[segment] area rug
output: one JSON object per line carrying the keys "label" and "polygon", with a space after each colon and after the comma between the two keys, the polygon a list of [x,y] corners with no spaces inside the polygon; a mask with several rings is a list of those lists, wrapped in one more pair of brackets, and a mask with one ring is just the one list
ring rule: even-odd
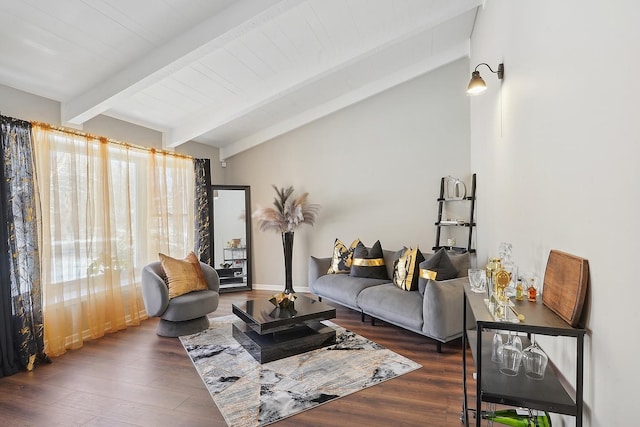
{"label": "area rug", "polygon": [[421,365],[329,321],[322,322],[336,330],[336,344],[306,353],[260,365],[232,336],[232,323],[241,321],[234,315],[210,319],[210,328],[197,334],[179,337],[219,410],[230,427],[250,427],[263,426],[418,369]]}

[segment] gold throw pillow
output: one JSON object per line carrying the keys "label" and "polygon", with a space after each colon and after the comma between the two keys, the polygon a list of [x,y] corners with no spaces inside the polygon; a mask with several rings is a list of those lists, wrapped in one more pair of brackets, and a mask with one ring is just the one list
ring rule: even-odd
{"label": "gold throw pillow", "polygon": [[425,259],[417,247],[414,249],[409,248],[403,251],[399,258],[394,263],[393,283],[400,288],[407,291],[413,291],[418,289],[419,265]]}
{"label": "gold throw pillow", "polygon": [[208,286],[198,259],[192,251],[188,256],[183,260],[173,258],[159,252],[160,260],[167,279],[167,284],[169,291],[169,299],[194,291],[207,290]]}
{"label": "gold throw pillow", "polygon": [[330,267],[329,268],[327,274],[337,274],[341,273],[346,274],[350,273],[352,262],[353,253],[357,245],[360,241],[359,239],[355,239],[348,248],[340,240],[336,238],[334,244],[333,254]]}

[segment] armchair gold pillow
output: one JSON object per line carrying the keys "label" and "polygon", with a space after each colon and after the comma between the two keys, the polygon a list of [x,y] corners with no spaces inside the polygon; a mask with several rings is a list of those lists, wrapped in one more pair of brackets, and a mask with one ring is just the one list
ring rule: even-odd
{"label": "armchair gold pillow", "polygon": [[184,260],[173,258],[159,252],[161,264],[167,279],[167,284],[169,292],[169,300],[181,295],[195,291],[206,290],[208,286],[198,259],[194,252],[190,252]]}
{"label": "armchair gold pillow", "polygon": [[198,261],[197,257],[191,252],[184,260],[173,258],[163,254],[159,254],[160,261],[154,261],[142,268],[141,282],[142,294],[146,312],[151,317],[160,317],[156,332],[159,336],[174,337],[196,333],[209,327],[209,321],[207,315],[217,309],[219,302],[219,278],[217,272],[212,266]]}

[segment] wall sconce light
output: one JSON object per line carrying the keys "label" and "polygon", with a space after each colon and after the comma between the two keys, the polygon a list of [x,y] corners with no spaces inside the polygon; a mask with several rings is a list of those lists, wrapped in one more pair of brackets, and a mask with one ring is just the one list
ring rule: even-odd
{"label": "wall sconce light", "polygon": [[497,74],[498,79],[503,79],[504,75],[504,63],[499,63],[497,71],[493,71],[489,65],[485,63],[479,63],[476,67],[474,71],[472,72],[472,76],[467,89],[467,95],[477,95],[483,93],[486,89],[486,84],[480,75],[478,69],[481,65],[485,65],[491,72]]}

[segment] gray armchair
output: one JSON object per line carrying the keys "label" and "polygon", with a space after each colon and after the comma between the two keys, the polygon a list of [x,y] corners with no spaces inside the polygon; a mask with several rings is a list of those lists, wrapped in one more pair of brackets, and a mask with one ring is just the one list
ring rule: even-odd
{"label": "gray armchair", "polygon": [[160,262],[156,261],[149,264],[143,268],[141,281],[143,298],[147,314],[151,317],[161,317],[157,329],[157,334],[161,336],[174,337],[196,333],[209,327],[209,322],[207,314],[216,310],[219,303],[219,278],[215,269],[204,263],[200,262],[209,290],[191,292],[169,300],[168,288],[164,280],[164,273]]}

